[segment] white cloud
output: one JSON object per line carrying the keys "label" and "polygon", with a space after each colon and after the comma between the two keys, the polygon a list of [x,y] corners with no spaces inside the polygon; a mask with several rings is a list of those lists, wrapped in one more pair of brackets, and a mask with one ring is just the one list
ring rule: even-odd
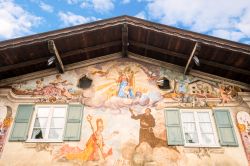
{"label": "white cloud", "polygon": [[91,8],[92,6],[90,2],[86,1],[85,1],[81,3],[80,6],[80,7],[85,9],[86,8]]}
{"label": "white cloud", "polygon": [[67,0],[65,1],[69,4],[76,4],[81,0]]}
{"label": "white cloud", "polygon": [[25,35],[33,33],[31,30],[33,26],[34,27],[40,24],[42,19],[41,17],[38,17],[30,13],[17,4],[16,4],[11,0],[0,0],[0,38],[6,39],[16,37],[14,38],[19,37]]}
{"label": "white cloud", "polygon": [[111,11],[114,7],[114,5],[113,0],[92,0],[92,2],[94,9],[98,12],[102,12],[100,13]]}
{"label": "white cloud", "polygon": [[130,0],[122,0],[121,4],[122,2],[122,4],[126,4],[130,3]]}
{"label": "white cloud", "polygon": [[[248,10],[245,10],[243,15],[242,16],[241,18],[240,16],[240,22],[235,26],[241,31],[248,36],[250,36],[250,8],[249,6]],[[250,6],[250,3],[249,4]]]}
{"label": "white cloud", "polygon": [[115,8],[113,7],[115,6],[113,1],[115,0],[86,0],[82,2],[80,6],[82,8],[92,8],[97,12],[101,13],[105,13],[110,11]]}
{"label": "white cloud", "polygon": [[[76,4],[80,6],[80,7],[85,9],[90,8],[95,10],[96,12],[101,13],[105,13],[110,11],[114,9],[115,6],[114,1],[116,0],[67,0],[67,3],[70,4]],[[122,0],[125,2],[129,1],[131,0]]]}
{"label": "white cloud", "polygon": [[96,17],[86,17],[79,15],[77,15],[71,12],[59,12],[58,15],[60,19],[63,23],[64,26],[70,26],[74,25],[83,24],[89,22],[95,21],[98,20]]}
{"label": "white cloud", "polygon": [[39,6],[40,6],[41,9],[47,12],[52,13],[54,10],[53,6],[52,6],[41,1]]}
{"label": "white cloud", "polygon": [[218,30],[213,30],[210,34],[210,35],[221,38],[226,39],[227,39],[235,41],[239,41],[240,39],[245,37],[245,35],[241,32],[228,30],[220,29]]}
{"label": "white cloud", "polygon": [[155,0],[153,0],[137,0],[137,2],[151,2]]}
{"label": "white cloud", "polygon": [[151,18],[160,20],[160,22],[165,24],[177,26],[184,26],[188,28],[193,31],[215,35],[226,38],[232,40],[239,40],[244,37],[250,37],[250,0],[231,0],[230,2],[227,0],[189,0],[152,0],[148,3],[147,8],[148,16]]}
{"label": "white cloud", "polygon": [[135,17],[140,18],[145,20],[146,19],[146,15],[144,11],[142,11],[138,13],[135,15]]}

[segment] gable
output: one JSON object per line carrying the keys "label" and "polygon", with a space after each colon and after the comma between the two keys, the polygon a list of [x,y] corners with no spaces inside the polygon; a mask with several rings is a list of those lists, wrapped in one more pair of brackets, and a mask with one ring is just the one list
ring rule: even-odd
{"label": "gable", "polygon": [[[182,68],[184,74],[191,74],[193,70],[210,74],[232,80],[237,84],[243,85],[249,87],[250,76],[249,67],[250,54],[248,45],[238,43],[217,38],[182,30],[159,24],[146,21],[132,17],[125,16],[104,20],[55,31],[45,33],[16,39],[7,41],[0,42],[0,58],[4,60],[0,62],[0,86],[8,85],[10,78],[20,76],[37,71],[48,70],[57,71],[55,68],[62,65],[65,66],[82,61],[86,61],[111,54],[118,53],[122,56],[129,56],[128,52],[139,55],[143,57],[152,59],[176,65]],[[61,62],[60,64],[58,60],[50,66],[47,65],[48,59],[55,55],[56,51]],[[53,41],[56,49],[52,52],[49,48],[49,41]],[[197,56],[201,66],[194,65],[193,56]],[[194,49],[196,44],[200,45],[198,50]]]}

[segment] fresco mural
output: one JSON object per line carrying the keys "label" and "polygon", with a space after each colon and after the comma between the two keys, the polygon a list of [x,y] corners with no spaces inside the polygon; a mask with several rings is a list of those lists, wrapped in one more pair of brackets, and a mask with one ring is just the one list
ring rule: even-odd
{"label": "fresco mural", "polygon": [[89,165],[105,165],[126,166],[152,164],[150,165],[164,166],[167,162],[171,165],[185,165],[186,159],[185,154],[176,147],[168,146],[163,108],[174,106],[183,107],[202,107],[206,108],[218,105],[223,105],[237,100],[237,92],[242,89],[222,83],[204,81],[192,76],[188,76],[163,68],[127,59],[123,59],[115,61],[109,62],[94,65],[84,68],[69,71],[62,75],[51,76],[12,85],[12,90],[14,94],[34,97],[38,98],[37,103],[65,103],[78,102],[84,104],[84,116],[82,136],[81,140],[76,146],[66,143],[62,146],[54,149],[52,155],[55,162],[71,162]]}
{"label": "fresco mural", "polygon": [[[71,102],[80,102],[88,106],[98,108],[103,107],[120,111],[124,108],[128,108],[135,105],[146,106],[152,106],[160,109],[168,103],[175,102],[179,102],[181,106],[211,107],[219,104],[223,105],[237,99],[237,92],[241,91],[240,88],[227,85],[223,83],[219,83],[204,81],[192,76],[186,76],[180,73],[174,71],[159,67],[124,59],[102,64],[98,64],[84,68],[67,72],[62,75],[51,76],[31,81],[19,83],[12,86],[12,91],[18,95],[27,95],[40,97],[37,102],[64,103]],[[79,85],[79,81],[83,78],[88,78],[91,85],[89,88],[84,88]],[[161,89],[159,84],[164,77],[169,83],[169,89]],[[208,99],[218,99],[220,102],[212,102]]]}
{"label": "fresco mural", "polygon": [[62,102],[63,103],[71,100],[78,97],[79,96],[79,92],[71,88],[73,88],[73,84],[64,79],[63,80],[61,75],[57,75],[51,80],[46,80],[46,81],[42,78],[38,80],[31,84],[28,83],[18,84],[13,85],[13,92],[18,95],[22,95],[41,96],[41,97],[38,102],[48,102],[53,103],[58,102],[58,103]]}
{"label": "fresco mural", "polygon": [[12,115],[12,111],[10,107],[9,106],[5,107],[1,107],[0,105],[0,158],[3,151],[6,140],[9,130],[11,124],[13,120]]}
{"label": "fresco mural", "polygon": [[144,107],[143,109],[131,109],[131,113],[128,109],[127,112],[117,113],[110,112],[105,109],[98,109],[87,107],[84,112],[85,114],[83,123],[82,140],[77,146],[71,146],[67,143],[53,152],[53,160],[60,162],[70,162],[89,165],[110,165],[123,166],[142,165],[146,163],[154,163],[158,165],[163,165],[167,162],[172,164],[180,162],[184,155],[177,150],[176,147],[168,146],[166,139],[166,132],[164,118],[164,114],[162,111],[158,111],[153,108]]}
{"label": "fresco mural", "polygon": [[249,162],[250,164],[250,117],[249,113],[244,111],[241,111],[237,113],[237,125],[240,132],[242,141],[243,143],[246,155]]}

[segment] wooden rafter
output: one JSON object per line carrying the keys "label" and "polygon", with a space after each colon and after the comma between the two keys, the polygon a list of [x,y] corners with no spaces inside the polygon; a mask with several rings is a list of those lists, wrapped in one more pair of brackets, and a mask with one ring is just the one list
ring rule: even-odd
{"label": "wooden rafter", "polygon": [[226,40],[210,36],[208,36],[180,29],[175,28],[165,25],[149,22],[142,20],[137,20],[137,18],[129,17],[127,19],[128,24],[132,26],[139,27],[151,30],[152,31],[160,33],[163,35],[168,35],[180,38],[185,39],[196,42],[198,41],[204,45],[213,46],[218,48],[222,48],[227,50],[239,52],[250,55],[249,52],[250,51],[247,45]]}
{"label": "wooden rafter", "polygon": [[199,42],[196,42],[191,54],[190,55],[185,67],[184,71],[184,75],[188,74],[191,68],[192,68],[194,54],[195,55],[199,54],[198,53],[199,48],[198,50],[199,46],[200,47],[198,43]]}
{"label": "wooden rafter", "polygon": [[129,41],[130,45],[143,48],[149,50],[157,52],[164,54],[166,54],[180,58],[185,59],[187,59],[187,55],[175,52],[176,51],[172,51],[160,48],[150,45],[149,45],[142,43],[133,41]]}
{"label": "wooden rafter", "polygon": [[[226,83],[230,85],[241,87],[242,89],[246,89],[250,90],[250,84],[226,78],[211,74],[196,70],[194,70],[194,69],[190,71],[190,75],[194,76],[198,78],[201,78],[205,80],[209,80],[215,82],[219,82],[221,83],[222,79]],[[174,64],[162,61],[147,57],[132,53],[129,53],[129,58],[148,63],[154,65],[158,66],[163,67],[163,66],[171,70],[173,70],[179,72],[183,72],[184,68],[183,66],[179,66]]]}
{"label": "wooden rafter", "polygon": [[216,62],[211,61],[203,59],[201,59],[199,58],[201,64],[203,64],[208,65],[213,67],[222,69],[234,72],[239,73],[246,75],[250,75],[250,71],[248,70],[242,69],[235,67],[223,64]]}
{"label": "wooden rafter", "polygon": [[[114,42],[110,42],[94,46],[90,47],[88,47],[71,51],[61,54],[61,58],[63,58],[71,56],[88,52],[98,50],[103,48],[116,46],[121,45],[121,41],[112,41]],[[25,67],[35,65],[40,63],[47,62],[47,60],[51,57],[44,57],[40,58],[23,62],[11,65],[0,67],[0,72],[4,72],[8,71]]]}
{"label": "wooden rafter", "polygon": [[[142,43],[133,41],[129,41],[130,45],[146,49],[156,52],[158,52],[167,55],[173,56],[178,58],[187,60],[189,57],[188,55],[180,53],[177,52],[164,49]],[[250,75],[250,71],[248,70],[242,69],[235,67],[227,65],[212,61],[210,61],[203,59],[199,58],[201,64],[202,64],[214,67],[221,69],[227,70],[233,72],[239,73],[247,75]]]}
{"label": "wooden rafter", "polygon": [[101,44],[94,46],[84,48],[71,51],[67,52],[62,54],[61,57],[63,58],[75,55],[84,53],[97,50],[109,47],[117,46],[121,45],[121,41],[111,41],[113,42],[109,42],[102,44]]}
{"label": "wooden rafter", "polygon": [[123,57],[127,57],[128,55],[128,27],[126,23],[124,23],[122,27],[122,55]]}
{"label": "wooden rafter", "polygon": [[44,57],[36,59],[23,62],[11,65],[5,66],[0,67],[0,73],[3,72],[12,70],[22,68],[29,66],[30,66],[44,62],[45,62],[50,58],[48,57]]}
{"label": "wooden rafter", "polygon": [[[8,78],[0,80],[0,86],[5,86],[10,85],[14,83],[17,83],[34,79],[37,79],[43,77],[49,76],[57,73],[57,71],[53,69],[50,68],[45,70],[33,72],[27,74],[16,76],[17,77]],[[97,63],[101,63],[118,59],[122,58],[120,53],[114,53],[114,54],[103,56],[91,59],[85,60],[75,63],[66,65],[65,67],[65,71],[68,71],[93,65]]]}
{"label": "wooden rafter", "polygon": [[57,69],[58,69],[60,73],[64,73],[64,66],[63,64],[60,56],[53,40],[49,40],[48,43],[48,48],[50,53],[55,57]]}
{"label": "wooden rafter", "polygon": [[[146,39],[146,43],[148,46],[149,41],[150,31],[147,31]],[[144,55],[147,56],[147,54],[148,50],[146,49],[145,48]]]}
{"label": "wooden rafter", "polygon": [[189,40],[195,41],[199,40],[203,44],[216,47],[247,54],[249,55],[250,49],[249,51],[249,46],[242,44],[213,37],[195,33],[183,30],[178,29],[168,26],[150,22],[136,18],[128,16],[121,16],[119,17],[97,21],[95,22],[63,29],[44,33],[16,39],[7,41],[0,42],[0,50],[2,50],[28,45],[40,43],[52,39],[56,39],[65,38],[66,36],[70,36],[85,33],[83,32],[88,32],[109,27],[118,26],[122,25],[125,21],[129,25],[145,28],[155,32],[159,32],[163,34],[174,36]]}

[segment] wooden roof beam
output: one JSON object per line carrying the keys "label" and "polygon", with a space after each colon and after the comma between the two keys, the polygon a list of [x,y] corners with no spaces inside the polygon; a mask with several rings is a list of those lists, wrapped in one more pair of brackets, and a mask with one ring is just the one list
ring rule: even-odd
{"label": "wooden roof beam", "polygon": [[44,62],[45,62],[51,57],[44,57],[36,59],[23,62],[15,64],[4,66],[0,67],[0,73],[3,72],[9,71],[17,69],[22,68],[29,66],[30,66]]}
{"label": "wooden roof beam", "polygon": [[[176,57],[181,59],[185,59],[185,60],[189,58],[188,55],[180,53],[173,51],[168,50],[161,48],[150,45],[149,45],[142,43],[133,41],[129,41],[130,45],[137,47],[138,47],[150,50],[152,51],[161,53],[167,55]],[[216,62],[203,59],[199,58],[201,64],[207,65],[221,69],[222,69],[238,73],[246,75],[250,75],[250,71],[248,70],[243,69],[235,67],[228,65],[223,64]]]}
{"label": "wooden roof beam", "polygon": [[[243,89],[247,89],[250,90],[250,84],[230,79],[212,74],[207,73],[193,69],[193,70],[190,71],[190,75],[194,76],[203,80],[209,80],[215,82],[221,83],[223,81],[228,84],[231,85],[236,86],[236,85]],[[136,54],[130,52],[129,54],[129,58],[130,58],[140,61],[151,64],[156,66],[165,67],[168,69],[173,70],[180,72],[183,72],[184,68],[183,66],[179,66],[174,64],[162,61],[147,57]]]}
{"label": "wooden roof beam", "polygon": [[[19,83],[25,81],[36,79],[40,79],[39,78],[48,76],[52,75],[57,74],[57,71],[55,69],[51,68],[43,70],[34,72],[33,72],[17,76],[9,78],[1,79],[0,80],[0,87],[2,86],[6,86],[11,85],[15,83]],[[120,53],[116,53],[99,57],[81,61],[79,61],[76,63],[65,65],[65,71],[70,71],[76,69],[82,68],[99,63],[107,62],[109,61],[113,61],[121,58],[121,53],[119,52]]]}
{"label": "wooden roof beam", "polygon": [[101,44],[94,46],[83,48],[70,51],[62,54],[61,57],[63,58],[75,55],[84,53],[94,51],[105,48],[109,47],[120,46],[122,45],[120,44],[122,44],[120,40],[118,41],[114,41]]}
{"label": "wooden roof beam", "polygon": [[139,42],[131,41],[130,39],[129,43],[130,45],[143,48],[149,50],[157,52],[164,54],[170,55],[175,57],[183,59],[187,59],[187,55],[180,53],[176,53],[178,52],[168,50],[161,48],[146,44]]}
{"label": "wooden roof beam", "polygon": [[60,56],[53,40],[49,40],[48,43],[48,48],[50,53],[55,57],[56,65],[57,68],[60,73],[64,73],[64,66],[63,64]]}
{"label": "wooden roof beam", "polygon": [[[76,54],[80,54],[84,53],[101,49],[108,47],[118,46],[121,45],[121,41],[112,41],[114,42],[110,42],[94,46],[84,48],[71,51],[61,54],[61,58],[63,58],[76,55]],[[25,67],[35,65],[40,63],[47,62],[47,60],[51,57],[47,56],[45,57],[43,57],[32,60],[30,60],[23,62],[11,65],[4,66],[0,67],[0,73],[3,72],[9,71]]]}
{"label": "wooden roof beam", "polygon": [[199,53],[200,45],[199,46],[198,42],[196,42],[191,54],[190,55],[185,67],[184,71],[184,75],[188,74],[191,69],[193,65],[193,57]]}
{"label": "wooden roof beam", "polygon": [[128,27],[126,23],[124,23],[122,27],[122,55],[123,57],[127,57],[128,55]]}

